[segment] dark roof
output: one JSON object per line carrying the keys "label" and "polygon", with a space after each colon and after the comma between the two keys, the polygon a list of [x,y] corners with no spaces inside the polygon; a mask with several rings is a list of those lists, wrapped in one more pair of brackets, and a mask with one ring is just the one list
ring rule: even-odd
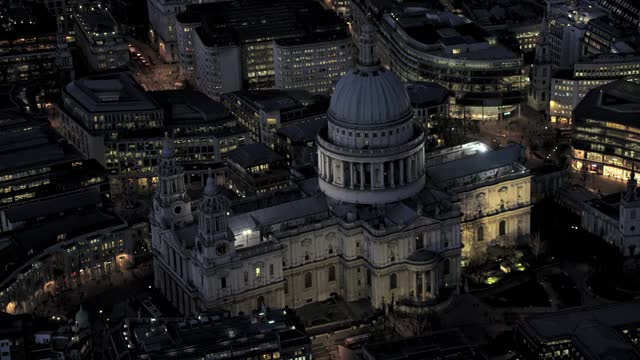
{"label": "dark roof", "polygon": [[428,335],[408,338],[387,342],[372,344],[364,344],[364,351],[370,355],[374,360],[419,360],[454,359],[482,359],[467,342],[462,333],[457,329],[432,332]]}
{"label": "dark roof", "polygon": [[640,79],[622,79],[596,88],[587,93],[574,110],[574,119],[579,122],[591,119],[600,121],[613,122],[624,125],[640,128]]}
{"label": "dark roof", "polygon": [[245,169],[259,165],[268,164],[284,160],[284,158],[266,145],[262,143],[255,143],[241,146],[227,153],[227,159],[239,165]]}
{"label": "dark roof", "polygon": [[91,207],[101,203],[102,198],[100,193],[93,188],[85,192],[73,193],[60,197],[14,206],[5,210],[5,214],[8,220],[13,223],[31,219],[35,219],[40,217],[76,209]]}
{"label": "dark roof", "polygon": [[325,127],[327,121],[325,117],[318,117],[305,121],[301,121],[282,127],[277,131],[280,135],[291,140],[292,142],[303,143],[314,141],[321,129]]}
{"label": "dark roof", "polygon": [[190,123],[205,123],[230,120],[231,115],[226,107],[218,102],[197,91],[189,90],[169,90],[167,91],[161,91],[147,92],[151,97],[157,101],[164,110],[165,114],[165,119],[169,126]]}
{"label": "dark roof", "polygon": [[428,82],[408,82],[406,85],[407,91],[409,95],[412,106],[418,108],[429,107],[443,104],[449,100],[449,90],[439,84]]}
{"label": "dark roof", "polygon": [[309,0],[298,1],[294,0],[233,0],[223,2],[191,5],[183,12],[177,15],[178,21],[187,24],[202,24],[196,30],[206,46],[223,46],[260,40],[288,38],[301,38],[326,31],[341,29],[346,29],[346,24],[332,11],[328,9],[323,9],[319,3]]}

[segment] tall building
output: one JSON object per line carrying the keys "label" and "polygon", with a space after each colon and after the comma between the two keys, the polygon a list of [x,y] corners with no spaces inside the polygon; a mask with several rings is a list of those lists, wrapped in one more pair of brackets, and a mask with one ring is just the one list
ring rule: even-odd
{"label": "tall building", "polygon": [[213,177],[208,178],[199,207],[192,212],[191,201],[185,192],[181,169],[175,158],[172,142],[165,142],[159,168],[159,187],[150,216],[153,240],[155,284],[182,313],[194,313],[214,308],[247,313],[264,306],[275,308],[286,306],[297,307],[338,295],[349,301],[367,298],[376,309],[406,298],[419,306],[428,306],[448,297],[459,286],[461,245],[460,238],[460,212],[449,195],[425,186],[424,147],[424,127],[413,120],[413,111],[403,83],[375,59],[373,51],[375,33],[371,26],[362,33],[358,65],[338,82],[328,112],[328,126],[317,137],[319,177],[307,181],[302,198],[247,212],[231,213]]}
{"label": "tall building", "polygon": [[640,145],[637,135],[640,131],[636,121],[640,115],[637,105],[640,101],[640,85],[635,77],[616,81],[591,90],[582,100],[575,109],[573,114],[572,137],[572,165],[575,170],[583,169],[624,181],[630,177],[632,170],[640,168],[640,157],[639,153]]}
{"label": "tall building", "polygon": [[220,104],[199,93],[188,90],[161,92],[145,92],[128,74],[115,74],[97,75],[72,82],[65,87],[62,98],[57,105],[56,125],[65,138],[87,157],[95,159],[106,167],[112,181],[113,191],[119,191],[122,181],[128,180],[141,189],[153,187],[157,180],[153,170],[157,165],[157,153],[167,132],[175,136],[180,160],[186,165],[199,165],[197,177],[206,174],[206,168],[221,162],[225,152],[249,141],[248,134],[245,129],[238,127],[232,115]]}
{"label": "tall building", "polygon": [[76,43],[80,49],[87,64],[92,71],[102,71],[125,68],[129,59],[128,43],[119,28],[119,26],[108,11],[99,4],[86,3],[77,5],[74,15],[74,28]]}
{"label": "tall building", "polygon": [[[317,2],[288,0],[284,1],[235,1],[192,5],[177,16],[178,48],[181,70],[199,90],[213,98],[217,98],[223,93],[245,89],[267,89],[276,86],[276,67],[280,66],[278,75],[283,87],[294,86],[302,87],[314,92],[330,93],[332,87],[349,65],[350,57],[346,41],[347,25],[333,11],[324,9]],[[313,74],[313,69],[324,74],[324,81],[332,83],[328,85]],[[281,49],[278,55],[274,55],[274,47]],[[304,51],[302,56],[297,52]]]}
{"label": "tall building", "polygon": [[292,39],[283,39],[274,41],[274,53],[275,87],[279,89],[300,89],[308,91],[313,94],[324,94],[329,95],[333,92],[335,84],[341,79],[352,66],[352,36],[345,30],[323,35]]}
{"label": "tall building", "polygon": [[450,106],[450,115],[454,118],[461,118],[475,120],[499,120],[514,114],[521,101],[525,98],[528,85],[528,79],[524,71],[523,58],[499,43],[497,38],[463,16],[455,15],[450,12],[425,9],[417,9],[409,5],[397,4],[390,7],[378,7],[369,0],[357,0],[352,2],[353,6],[352,11],[356,32],[359,23],[371,16],[376,22],[381,42],[377,50],[382,56],[383,62],[403,80],[435,82],[450,90],[453,94]]}
{"label": "tall building", "polygon": [[637,303],[619,303],[597,306],[583,307],[544,314],[529,316],[518,322],[515,328],[515,334],[518,356],[524,359],[583,359],[590,360],[611,358],[620,359],[636,359],[640,357],[639,340],[637,326],[639,321],[640,307]]}

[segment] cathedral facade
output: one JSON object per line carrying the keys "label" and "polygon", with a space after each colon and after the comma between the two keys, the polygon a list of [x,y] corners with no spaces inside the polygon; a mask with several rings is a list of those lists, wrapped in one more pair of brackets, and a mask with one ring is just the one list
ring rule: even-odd
{"label": "cathedral facade", "polygon": [[186,192],[181,167],[176,162],[172,142],[167,140],[162,151],[159,169],[159,185],[150,217],[154,258],[155,285],[182,313],[193,314],[217,308],[228,310],[233,314],[250,312],[263,307],[297,307],[338,295],[348,301],[367,299],[377,308],[407,299],[417,303],[435,300],[443,289],[454,290],[459,286],[461,255],[461,213],[452,195],[426,185],[426,176],[423,127],[414,122],[409,98],[400,79],[380,65],[373,55],[374,30],[366,25],[361,35],[359,64],[337,84],[328,113],[328,127],[318,135],[318,177],[306,182],[304,196],[297,200],[245,213],[231,213],[213,178],[209,176],[197,209],[192,210],[192,203]]}

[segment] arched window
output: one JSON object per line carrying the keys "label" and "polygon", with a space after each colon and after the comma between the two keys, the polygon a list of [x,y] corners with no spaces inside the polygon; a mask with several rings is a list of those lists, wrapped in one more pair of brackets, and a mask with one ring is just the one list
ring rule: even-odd
{"label": "arched window", "polygon": [[389,287],[391,290],[397,288],[397,275],[396,273],[392,273],[389,278]]}
{"label": "arched window", "polygon": [[304,280],[305,288],[311,288],[312,286],[312,273],[310,272],[306,272]]}
{"label": "arched window", "polygon": [[329,268],[328,273],[328,281],[331,282],[335,281],[336,277],[336,271],[335,266],[331,265]]}
{"label": "arched window", "polygon": [[449,259],[445,259],[443,268],[444,267],[443,271],[445,275],[451,274],[450,273],[450,261]]}
{"label": "arched window", "polygon": [[484,239],[484,228],[481,224],[477,229],[477,241],[483,241]]}
{"label": "arched window", "polygon": [[499,236],[504,236],[506,233],[506,222],[505,220],[501,220],[499,224]]}

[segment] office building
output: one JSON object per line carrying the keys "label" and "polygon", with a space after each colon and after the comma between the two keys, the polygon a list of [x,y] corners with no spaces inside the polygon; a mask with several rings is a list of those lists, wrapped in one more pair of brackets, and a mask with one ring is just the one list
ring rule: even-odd
{"label": "office building", "polygon": [[140,189],[149,189],[155,185],[156,180],[153,169],[158,163],[157,155],[164,138],[169,134],[175,137],[180,161],[197,167],[193,175],[199,178],[206,173],[208,167],[217,167],[224,157],[225,152],[249,141],[247,131],[237,126],[235,120],[223,106],[200,93],[187,90],[160,92],[145,92],[128,74],[114,74],[98,75],[75,81],[66,86],[57,107],[56,124],[65,138],[87,157],[95,159],[106,168],[112,183],[112,191],[119,193],[125,180]]}
{"label": "office building", "polygon": [[[191,74],[191,81],[199,90],[213,98],[217,98],[223,93],[246,89],[267,89],[276,86],[276,65],[280,65],[279,76],[283,87],[297,86],[327,93],[348,65],[350,55],[345,35],[347,31],[346,25],[336,14],[313,1],[259,1],[254,0],[246,2],[237,1],[192,5],[177,16],[179,36],[182,40],[177,44],[182,71],[186,74]],[[331,85],[325,84],[310,69],[326,72],[325,77],[330,78]],[[274,47],[280,44],[279,56],[274,55]],[[297,52],[301,50],[306,51],[303,59]]]}
{"label": "office building", "polygon": [[108,11],[101,4],[83,3],[78,4],[74,14],[74,28],[76,43],[80,49],[89,68],[93,71],[102,71],[125,68],[129,58],[128,43],[119,28],[119,26]]}
{"label": "office building", "polygon": [[419,122],[424,125],[426,133],[428,146],[433,147],[444,145],[443,140],[433,128],[434,128],[438,120],[449,119],[450,93],[447,89],[436,83],[418,82],[407,82],[406,87],[414,111],[415,119]]}
{"label": "office building", "polygon": [[611,17],[621,23],[636,29],[640,29],[640,4],[633,0],[601,0],[600,3],[603,7],[610,11]]}
{"label": "office building", "polygon": [[571,70],[557,72],[551,79],[549,96],[548,113],[550,122],[562,126],[570,126],[574,109],[583,98],[590,90],[628,76],[640,76],[640,56],[635,54],[605,54],[583,58],[572,66]]}
{"label": "office building", "polygon": [[572,138],[572,168],[579,171],[583,169],[624,181],[630,177],[632,170],[640,168],[639,142],[637,136],[640,130],[637,124],[637,120],[640,113],[636,105],[640,102],[640,85],[636,78],[627,78],[610,83],[591,90],[576,107],[573,113]]}
{"label": "office building", "polygon": [[43,6],[32,3],[11,3],[0,9],[0,21],[2,28],[0,35],[0,82],[21,86],[32,86],[35,90],[44,92],[45,99],[37,104],[29,104],[43,108],[50,102],[59,95],[59,88],[73,78],[74,74],[71,56],[64,35],[56,22],[56,18],[50,15]]}
{"label": "office building", "polygon": [[276,40],[274,44],[275,87],[279,89],[300,89],[308,91],[313,94],[322,94],[329,95],[333,92],[335,84],[341,79],[352,66],[352,37],[345,29],[340,31],[321,35],[309,36],[302,38]]}
{"label": "office building", "polygon": [[0,131],[2,135],[0,139],[0,233],[23,226],[40,217],[56,213],[40,205],[59,198],[73,195],[83,197],[87,194],[91,193],[91,200],[81,203],[88,206],[99,204],[108,199],[109,187],[104,168],[94,160],[86,159],[72,146],[64,142],[60,135],[45,122],[27,118],[22,114],[4,111],[0,115]]}
{"label": "office building", "polygon": [[640,306],[636,303],[619,303],[597,306],[583,307],[550,313],[530,316],[518,322],[515,328],[515,333],[518,356],[524,359],[614,359],[635,359],[640,357],[637,326],[639,321]]}
{"label": "office building", "polygon": [[483,359],[478,352],[469,344],[460,330],[456,329],[430,332],[430,335],[407,338],[385,342],[369,344],[365,344],[363,348],[363,358],[366,360],[402,360],[425,359],[429,360],[442,359],[468,359],[466,360]]}
{"label": "office building", "polygon": [[450,117],[476,120],[499,120],[515,114],[520,102],[525,98],[528,80],[521,57],[499,43],[497,37],[466,18],[446,11],[439,11],[399,4],[388,7],[373,6],[370,0],[358,0],[353,2],[354,30],[359,31],[359,24],[370,15],[375,17],[381,43],[377,48],[384,63],[404,80],[435,82],[450,90],[453,94],[450,106]]}

